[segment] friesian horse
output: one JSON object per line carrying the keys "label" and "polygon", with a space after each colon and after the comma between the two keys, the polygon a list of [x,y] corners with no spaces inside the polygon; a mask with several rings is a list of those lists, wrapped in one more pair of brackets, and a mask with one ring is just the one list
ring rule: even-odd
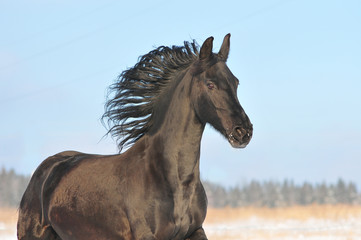
{"label": "friesian horse", "polygon": [[17,237],[22,240],[35,239],[89,240],[106,239],[137,240],[207,240],[202,226],[207,208],[207,198],[200,179],[199,161],[200,157],[200,143],[205,126],[208,122],[225,137],[234,148],[244,148],[251,140],[253,129],[251,122],[238,101],[237,88],[239,82],[226,65],[230,44],[230,33],[225,37],[218,53],[212,53],[213,37],[207,38],[200,48],[195,42],[185,42],[184,46],[160,47],[141,57],[139,61],[134,67],[124,71],[110,88],[110,94],[106,103],[103,121],[109,124],[109,133],[119,139],[119,147],[130,146],[124,153],[113,155],[95,155],[71,151],[61,152],[44,160],[34,173],[20,203]]}

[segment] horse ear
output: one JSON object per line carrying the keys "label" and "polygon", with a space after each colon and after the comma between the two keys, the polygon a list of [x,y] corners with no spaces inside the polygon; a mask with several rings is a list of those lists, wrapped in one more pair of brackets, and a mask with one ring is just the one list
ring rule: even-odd
{"label": "horse ear", "polygon": [[202,46],[200,50],[200,54],[199,56],[200,60],[208,59],[212,54],[213,42],[214,37],[210,37],[206,39]]}
{"label": "horse ear", "polygon": [[230,33],[228,34],[224,37],[224,39],[222,45],[218,54],[219,58],[224,61],[226,61],[228,57],[230,46],[230,35],[231,37]]}

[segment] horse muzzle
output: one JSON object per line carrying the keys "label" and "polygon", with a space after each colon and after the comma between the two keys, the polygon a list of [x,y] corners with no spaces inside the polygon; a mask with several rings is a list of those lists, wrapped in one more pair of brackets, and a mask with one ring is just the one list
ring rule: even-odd
{"label": "horse muzzle", "polygon": [[228,140],[232,147],[237,148],[244,148],[247,146],[251,139],[253,134],[253,127],[247,128],[247,129],[240,126],[235,126],[232,131],[228,134]]}

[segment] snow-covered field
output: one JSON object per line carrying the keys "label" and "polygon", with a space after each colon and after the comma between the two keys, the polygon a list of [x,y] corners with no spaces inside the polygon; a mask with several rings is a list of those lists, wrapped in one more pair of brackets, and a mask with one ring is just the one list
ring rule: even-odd
{"label": "snow-covered field", "polygon": [[[282,240],[296,240],[300,239],[319,240],[361,240],[361,207],[353,208],[340,208],[336,211],[335,208],[325,208],[302,209],[281,209],[277,210],[257,209],[249,209],[245,210],[235,209],[223,209],[214,210],[210,209],[207,219],[204,225],[209,240],[265,240],[269,239]],[[0,240],[16,240],[16,210],[5,210],[0,209]]]}
{"label": "snow-covered field", "polygon": [[269,239],[282,240],[308,239],[311,240],[361,240],[361,206],[349,206],[345,205],[331,206],[333,205],[325,206],[313,205],[311,206],[299,206],[284,208],[269,209],[269,208],[210,209],[204,227],[209,240],[215,240],[219,239],[226,240],[265,240]]}
{"label": "snow-covered field", "polygon": [[204,228],[208,236],[209,240],[214,240],[218,239],[227,240],[241,240],[245,239],[260,240],[268,239],[287,240],[303,239],[318,240],[361,240],[361,219],[357,218],[341,219],[337,221],[324,219],[314,219],[302,220],[286,219],[282,221],[278,220],[263,219],[257,217],[253,217],[247,220],[234,221],[226,223],[219,223],[205,224]]}
{"label": "snow-covered field", "polygon": [[13,240],[17,239],[16,236],[16,229],[15,224],[6,224],[2,222],[0,222],[0,240]]}

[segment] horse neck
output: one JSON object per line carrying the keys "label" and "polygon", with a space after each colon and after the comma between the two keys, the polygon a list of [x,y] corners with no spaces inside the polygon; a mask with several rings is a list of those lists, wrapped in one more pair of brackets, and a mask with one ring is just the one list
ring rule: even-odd
{"label": "horse neck", "polygon": [[[178,184],[187,185],[195,179],[199,178],[199,170],[200,144],[204,128],[204,126],[198,119],[192,106],[192,103],[190,98],[191,82],[191,76],[186,72],[183,79],[176,83],[172,90],[168,92],[169,100],[165,99],[169,104],[163,118],[162,124],[157,132],[153,135],[154,139],[154,148],[160,150],[164,166],[166,166],[165,173],[169,181]],[[161,148],[159,143],[163,146]]]}

